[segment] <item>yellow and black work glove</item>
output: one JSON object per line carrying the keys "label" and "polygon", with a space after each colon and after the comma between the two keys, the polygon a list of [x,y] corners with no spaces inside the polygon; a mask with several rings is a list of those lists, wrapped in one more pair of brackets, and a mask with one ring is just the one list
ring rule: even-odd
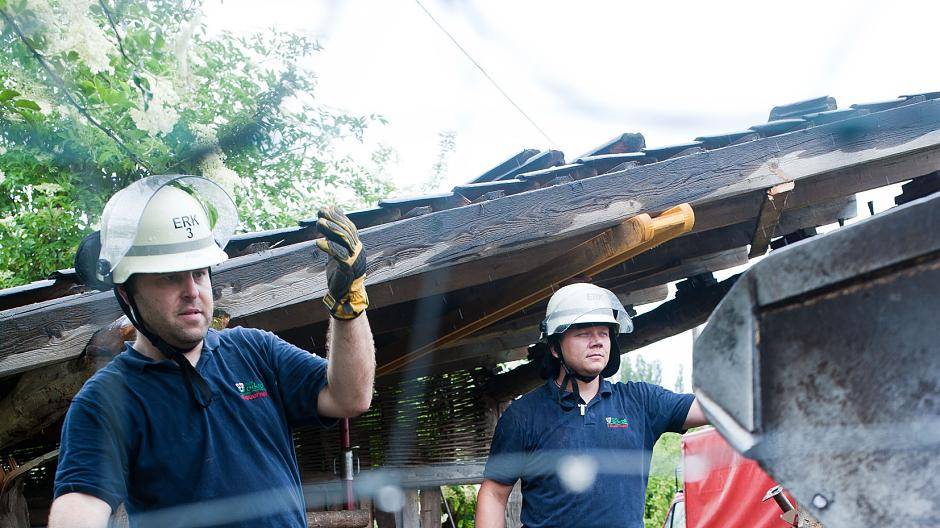
{"label": "yellow and black work glove", "polygon": [[364,284],[367,260],[364,249],[359,239],[356,227],[338,208],[328,206],[318,211],[317,229],[325,238],[316,241],[317,247],[329,255],[327,266],[328,293],[323,299],[332,316],[338,319],[347,320],[358,317],[368,306],[368,298]]}

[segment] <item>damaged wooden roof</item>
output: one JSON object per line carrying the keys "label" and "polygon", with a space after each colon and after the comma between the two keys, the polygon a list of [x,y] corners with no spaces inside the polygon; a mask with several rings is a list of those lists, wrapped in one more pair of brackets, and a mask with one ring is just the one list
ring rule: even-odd
{"label": "damaged wooden roof", "polygon": [[[650,148],[640,133],[624,133],[586,153],[568,159],[560,151],[523,150],[467,183],[442,194],[384,200],[375,208],[350,213],[369,255],[370,320],[377,340],[379,368],[522,295],[517,280],[532,269],[633,216],[643,213],[656,214],[681,203],[691,203],[696,216],[693,232],[591,277],[593,281],[625,296],[633,294],[632,305],[662,299],[662,284],[690,277],[676,299],[643,316],[625,349],[634,348],[702,322],[714,304],[707,300],[727,290],[699,275],[745,263],[750,247],[764,250],[778,237],[800,238],[813,228],[855,216],[854,193],[918,177],[940,170],[940,93],[935,92],[839,109],[830,96],[773,108],[768,121],[739,131],[698,137],[685,144]],[[268,329],[311,351],[321,352],[327,314],[320,303],[326,291],[324,256],[314,251],[315,221],[305,221],[294,227],[235,236],[225,249],[233,258],[219,266],[212,275],[218,308],[235,324]],[[93,333],[122,316],[110,292],[77,293],[73,270],[62,270],[46,281],[0,292],[0,378],[80,356]],[[441,372],[524,357],[524,346],[538,337],[535,328],[544,303],[538,303],[386,374],[413,370]]]}

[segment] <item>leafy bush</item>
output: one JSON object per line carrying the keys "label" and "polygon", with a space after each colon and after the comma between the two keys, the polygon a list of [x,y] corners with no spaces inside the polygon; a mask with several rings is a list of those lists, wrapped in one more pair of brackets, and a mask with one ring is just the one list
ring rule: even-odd
{"label": "leafy bush", "polygon": [[665,433],[654,446],[649,482],[647,489],[644,523],[646,528],[661,528],[676,490],[676,476],[675,471],[681,461],[681,435],[674,433]]}
{"label": "leafy bush", "polygon": [[0,0],[0,170],[0,288],[40,279],[54,269],[71,267],[72,252],[82,236],[94,228],[104,203],[117,190],[146,175],[165,173],[199,174],[214,180],[233,194],[245,230],[269,229],[314,216],[317,208],[327,202],[355,208],[375,202],[392,188],[380,174],[390,152],[379,149],[368,163],[357,163],[334,147],[345,140],[361,141],[368,125],[385,122],[378,116],[353,116],[331,111],[315,102],[315,74],[305,66],[320,47],[308,37],[275,30],[244,37],[225,33],[210,37],[200,21],[200,3],[170,0],[98,2],[90,0]]}
{"label": "leafy bush", "polygon": [[[455,485],[453,486],[443,486],[442,491],[443,497],[447,501],[453,515],[454,524],[459,528],[474,528],[475,524],[475,515],[478,486],[472,485]],[[446,517],[446,509],[444,519],[441,526],[451,526],[450,521]]]}

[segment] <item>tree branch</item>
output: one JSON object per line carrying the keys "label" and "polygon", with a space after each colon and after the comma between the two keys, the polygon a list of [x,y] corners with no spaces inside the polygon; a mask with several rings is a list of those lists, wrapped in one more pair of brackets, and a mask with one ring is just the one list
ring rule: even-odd
{"label": "tree branch", "polygon": [[40,64],[44,70],[56,83],[69,103],[77,109],[90,123],[103,132],[115,142],[122,151],[134,160],[137,164],[151,173],[155,172],[149,165],[128,147],[124,143],[114,132],[100,123],[90,115],[86,109],[71,96],[64,80],[54,72],[45,59],[29,42],[13,18],[4,11],[0,9],[0,16],[13,30],[32,55]]}

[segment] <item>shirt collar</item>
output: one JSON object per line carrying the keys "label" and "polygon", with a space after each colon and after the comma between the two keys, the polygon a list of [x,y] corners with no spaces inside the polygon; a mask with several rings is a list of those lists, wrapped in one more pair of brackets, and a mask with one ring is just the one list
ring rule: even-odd
{"label": "shirt collar", "polygon": [[[158,367],[165,366],[174,369],[179,369],[178,365],[171,360],[156,361],[133,348],[133,342],[125,341],[124,361],[128,366],[142,372],[148,367]],[[217,331],[210,328],[207,333],[204,339],[202,352],[200,356],[199,365],[210,359],[220,344],[220,339]]]}
{"label": "shirt collar", "polygon": [[[600,380],[599,393],[603,395],[610,395],[612,392],[612,386],[611,382],[606,379],[602,378]],[[544,387],[551,393],[558,390],[558,386],[554,379],[550,378],[551,379],[546,380]],[[571,391],[565,391],[566,393]]]}
{"label": "shirt collar", "polygon": [[211,353],[215,351],[219,346],[220,342],[219,334],[217,330],[210,328],[207,333],[206,337],[204,339],[203,349],[202,353]]}

